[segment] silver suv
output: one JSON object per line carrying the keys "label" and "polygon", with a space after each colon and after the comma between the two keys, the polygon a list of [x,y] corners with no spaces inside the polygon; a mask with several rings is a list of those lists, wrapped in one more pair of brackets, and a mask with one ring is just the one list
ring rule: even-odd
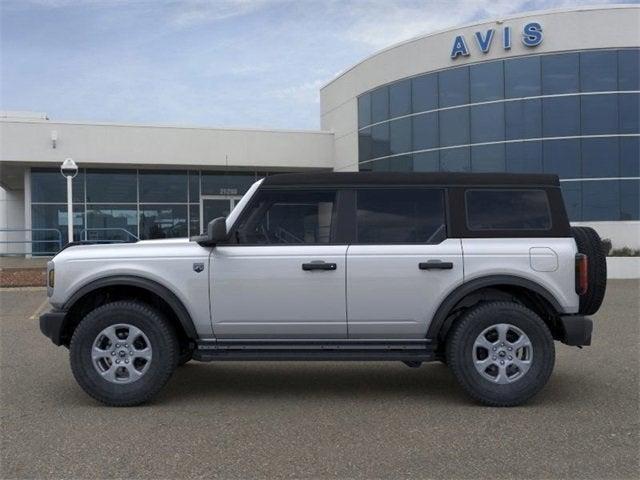
{"label": "silver suv", "polygon": [[548,175],[361,173],[276,174],[254,184],[227,218],[213,219],[203,237],[107,245],[70,244],[48,264],[48,292],[53,310],[40,317],[41,331],[57,345],[69,347],[72,371],[80,386],[94,398],[109,405],[126,406],[145,402],[163,387],[176,367],[188,361],[251,360],[400,361],[413,368],[427,361],[444,361],[465,390],[476,400],[493,407],[523,404],[546,384],[554,365],[554,340],[577,346],[590,345],[593,322],[585,316],[595,313],[602,303],[606,285],[606,264],[599,236],[590,228],[570,228],[557,177]]}

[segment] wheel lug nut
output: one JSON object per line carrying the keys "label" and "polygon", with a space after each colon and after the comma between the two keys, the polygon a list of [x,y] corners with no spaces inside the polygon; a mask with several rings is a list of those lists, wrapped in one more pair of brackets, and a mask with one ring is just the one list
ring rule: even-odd
{"label": "wheel lug nut", "polygon": [[115,356],[115,351],[112,351],[111,354],[113,356]]}
{"label": "wheel lug nut", "polygon": [[495,351],[497,350],[497,347],[494,346],[493,348],[492,346],[492,350]]}
{"label": "wheel lug nut", "polygon": [[508,350],[511,351],[514,349],[512,347],[508,347]]}
{"label": "wheel lug nut", "polygon": [[125,363],[128,364],[129,362],[129,360],[127,359],[125,359]]}
{"label": "wheel lug nut", "polygon": [[128,348],[129,347],[128,344],[125,344],[125,348]]}
{"label": "wheel lug nut", "polygon": [[120,360],[118,359],[116,359],[116,364],[119,364],[120,362]]}
{"label": "wheel lug nut", "polygon": [[499,362],[501,363],[499,364],[504,365],[505,362],[503,360]]}
{"label": "wheel lug nut", "polygon": [[497,356],[494,355],[493,357],[492,355],[492,359],[495,360],[497,359]]}

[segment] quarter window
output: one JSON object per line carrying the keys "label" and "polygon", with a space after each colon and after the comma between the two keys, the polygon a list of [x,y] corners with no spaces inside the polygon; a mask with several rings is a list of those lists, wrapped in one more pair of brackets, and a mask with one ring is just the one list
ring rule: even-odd
{"label": "quarter window", "polygon": [[551,219],[546,192],[542,190],[468,190],[465,194],[467,218],[467,226],[471,230],[549,230],[551,226]]}
{"label": "quarter window", "polygon": [[235,234],[235,239],[239,244],[262,245],[303,244],[327,244],[331,242],[335,215],[335,201],[336,191],[263,191],[258,193],[256,198],[246,212]]}
{"label": "quarter window", "polygon": [[439,243],[446,238],[444,195],[442,189],[378,189],[366,190],[357,191],[357,242],[363,244],[388,244]]}

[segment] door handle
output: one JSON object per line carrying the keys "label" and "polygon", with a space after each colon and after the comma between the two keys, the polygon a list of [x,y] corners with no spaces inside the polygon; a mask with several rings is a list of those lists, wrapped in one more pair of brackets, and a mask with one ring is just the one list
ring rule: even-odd
{"label": "door handle", "polygon": [[313,261],[309,263],[302,263],[302,270],[307,271],[319,270],[323,270],[332,271],[337,269],[337,263],[329,263],[322,261]]}
{"label": "door handle", "polygon": [[453,262],[444,262],[440,260],[430,260],[426,262],[419,262],[419,270],[435,270],[437,269],[442,270],[446,270],[453,269]]}

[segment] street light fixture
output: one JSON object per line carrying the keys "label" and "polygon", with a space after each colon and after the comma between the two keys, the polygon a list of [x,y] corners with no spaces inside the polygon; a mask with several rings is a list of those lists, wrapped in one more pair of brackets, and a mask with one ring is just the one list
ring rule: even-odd
{"label": "street light fixture", "polygon": [[73,242],[74,238],[73,231],[73,208],[72,179],[78,174],[78,167],[72,158],[66,158],[60,168],[61,174],[67,179],[67,208],[68,230],[68,242]]}

